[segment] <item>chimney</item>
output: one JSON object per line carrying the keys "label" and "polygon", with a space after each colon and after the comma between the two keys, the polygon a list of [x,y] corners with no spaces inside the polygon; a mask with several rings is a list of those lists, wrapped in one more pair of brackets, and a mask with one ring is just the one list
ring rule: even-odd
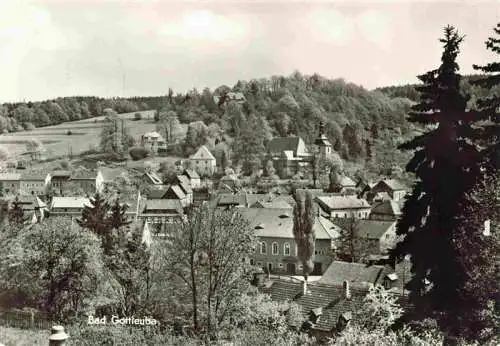
{"label": "chimney", "polygon": [[307,293],[307,282],[305,279],[303,282],[303,295],[306,295]]}
{"label": "chimney", "polygon": [[344,298],[347,299],[351,299],[351,294],[349,284],[349,283],[347,280],[343,282],[344,294]]}

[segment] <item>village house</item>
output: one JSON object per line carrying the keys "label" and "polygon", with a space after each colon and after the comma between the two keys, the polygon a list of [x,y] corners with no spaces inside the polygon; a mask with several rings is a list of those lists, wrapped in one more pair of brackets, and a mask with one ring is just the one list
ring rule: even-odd
{"label": "village house", "polygon": [[21,174],[19,173],[0,173],[0,190],[4,195],[7,194],[17,194],[21,187]]}
{"label": "village house", "polygon": [[252,207],[255,203],[269,199],[269,195],[263,194],[253,194],[245,192],[240,192],[235,194],[231,193],[218,193],[215,199],[215,206],[223,208],[228,208],[238,207],[247,208]]}
{"label": "village house", "polygon": [[66,185],[69,183],[72,173],[71,171],[65,170],[56,170],[48,174],[50,174],[50,185],[51,189],[58,193],[62,194],[64,190]]}
{"label": "village house", "polygon": [[396,201],[400,201],[405,197],[407,192],[405,187],[402,183],[395,179],[388,179],[386,180],[382,180],[375,185],[371,189],[370,195],[374,197],[377,193],[382,192],[386,192],[390,196],[392,200]]}
{"label": "village house", "polygon": [[355,317],[362,306],[369,289],[367,285],[352,285],[347,282],[339,284],[327,284],[316,282],[305,283],[297,280],[292,280],[280,278],[270,280],[261,285],[260,291],[270,295],[273,301],[282,302],[295,302],[300,306],[305,316],[305,320],[298,326],[302,332],[305,332],[317,338],[318,341],[327,341],[327,340],[347,327]]}
{"label": "village house", "polygon": [[394,246],[398,238],[396,234],[396,221],[361,220],[358,220],[357,224],[359,228],[358,236],[363,240],[366,245],[366,253],[370,255],[380,255],[387,254],[388,250]]}
{"label": "village house", "polygon": [[240,182],[238,178],[235,174],[224,175],[219,181],[219,182],[218,190],[225,189],[227,190],[227,187],[232,191],[234,192],[238,190],[240,186]]}
{"label": "village house", "polygon": [[326,196],[316,197],[315,200],[319,206],[331,219],[340,218],[349,218],[353,216],[362,219],[368,219],[371,209],[371,207],[366,200],[349,195],[350,196]]}
{"label": "village house", "polygon": [[189,167],[195,171],[201,176],[211,176],[215,173],[216,169],[216,159],[208,149],[207,147],[203,145],[188,159],[188,163]]}
{"label": "village house", "polygon": [[181,222],[185,220],[182,202],[176,199],[148,199],[145,203],[139,216],[140,219],[148,222],[158,230],[163,224],[168,223]]}
{"label": "village house", "polygon": [[141,146],[150,151],[154,153],[159,153],[168,151],[167,150],[167,144],[165,140],[158,132],[154,131],[153,132],[149,132],[142,135],[141,138]]}
{"label": "village house", "polygon": [[[283,273],[294,275],[300,271],[302,266],[297,259],[297,248],[293,233],[293,217],[292,212],[289,208],[285,209],[249,208],[239,208],[238,210],[249,222],[251,228],[255,230],[255,234],[259,239],[259,243],[253,255],[249,259],[250,263],[255,264],[272,273]],[[317,215],[314,226],[316,237],[316,242],[315,257],[313,275],[321,275],[323,272],[333,260],[333,250],[335,247],[335,241],[339,236],[339,228],[327,219]]]}
{"label": "village house", "polygon": [[342,193],[346,195],[356,195],[358,191],[357,190],[356,183],[350,178],[346,176],[342,176],[340,181],[339,184],[341,188],[340,193]]}
{"label": "village house", "polygon": [[305,143],[300,137],[274,137],[267,145],[267,151],[273,161],[274,167],[278,175],[283,179],[292,177],[300,172],[301,168],[309,164],[308,161],[310,157],[310,153],[307,151]]}
{"label": "village house", "polygon": [[83,210],[85,206],[92,206],[90,199],[85,197],[53,197],[52,200],[49,211],[51,216],[70,216],[72,217],[81,215]]}
{"label": "village house", "polygon": [[400,206],[398,203],[392,200],[384,200],[386,201],[377,202],[373,205],[370,214],[370,220],[390,221],[394,221],[398,219],[402,214]]}
{"label": "village house", "polygon": [[393,272],[393,270],[385,266],[379,265],[368,265],[360,263],[337,261],[333,261],[323,274],[318,283],[337,285],[347,282],[351,285],[363,286],[376,285],[382,285],[387,275]]}
{"label": "village house", "polygon": [[185,169],[182,174],[183,175],[187,177],[188,177],[192,189],[197,189],[201,187],[201,179],[198,173],[195,171],[191,169]]}
{"label": "village house", "polygon": [[76,171],[71,174],[70,178],[70,182],[78,186],[87,194],[92,195],[97,192],[102,193],[104,186],[104,178],[100,171]]}
{"label": "village house", "polygon": [[50,175],[46,173],[34,172],[22,172],[20,179],[20,186],[19,193],[25,195],[30,195],[41,196],[46,195],[48,187],[50,184]]}
{"label": "village house", "polygon": [[185,196],[187,205],[191,205],[193,202],[193,190],[190,184],[189,178],[183,175],[177,175],[175,179],[175,180],[177,184],[181,189]]}

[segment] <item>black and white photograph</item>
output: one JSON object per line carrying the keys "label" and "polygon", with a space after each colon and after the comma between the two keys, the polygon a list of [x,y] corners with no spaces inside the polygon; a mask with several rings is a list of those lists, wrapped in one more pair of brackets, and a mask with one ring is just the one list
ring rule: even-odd
{"label": "black and white photograph", "polygon": [[0,0],[0,346],[483,346],[500,346],[500,1],[493,0]]}

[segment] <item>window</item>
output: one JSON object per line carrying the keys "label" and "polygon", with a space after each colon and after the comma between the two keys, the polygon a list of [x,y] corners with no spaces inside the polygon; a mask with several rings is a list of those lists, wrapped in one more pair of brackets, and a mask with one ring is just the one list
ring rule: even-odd
{"label": "window", "polygon": [[290,244],[288,243],[284,243],[284,255],[288,255],[286,256],[290,255]]}
{"label": "window", "polygon": [[279,253],[278,243],[274,242],[272,244],[272,254],[274,255],[278,255]]}
{"label": "window", "polygon": [[255,265],[255,263],[254,259],[250,259],[250,265]]}
{"label": "window", "polygon": [[266,254],[267,252],[267,246],[266,242],[261,242],[261,246],[260,250],[261,254]]}
{"label": "window", "polygon": [[273,265],[270,261],[268,264],[268,268],[269,272],[271,272],[273,268]]}
{"label": "window", "polygon": [[260,267],[262,267],[262,262],[258,261],[260,262],[257,262],[257,266]]}
{"label": "window", "polygon": [[283,263],[279,263],[279,268],[283,268],[284,267]]}

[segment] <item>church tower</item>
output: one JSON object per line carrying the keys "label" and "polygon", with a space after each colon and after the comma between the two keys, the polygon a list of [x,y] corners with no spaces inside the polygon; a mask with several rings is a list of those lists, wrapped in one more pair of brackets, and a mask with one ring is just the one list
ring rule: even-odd
{"label": "church tower", "polygon": [[325,131],[325,127],[323,122],[320,122],[319,129],[319,133],[314,143],[316,147],[317,152],[321,155],[320,156],[324,158],[330,156],[332,153],[333,147],[330,141],[329,141],[324,133]]}

